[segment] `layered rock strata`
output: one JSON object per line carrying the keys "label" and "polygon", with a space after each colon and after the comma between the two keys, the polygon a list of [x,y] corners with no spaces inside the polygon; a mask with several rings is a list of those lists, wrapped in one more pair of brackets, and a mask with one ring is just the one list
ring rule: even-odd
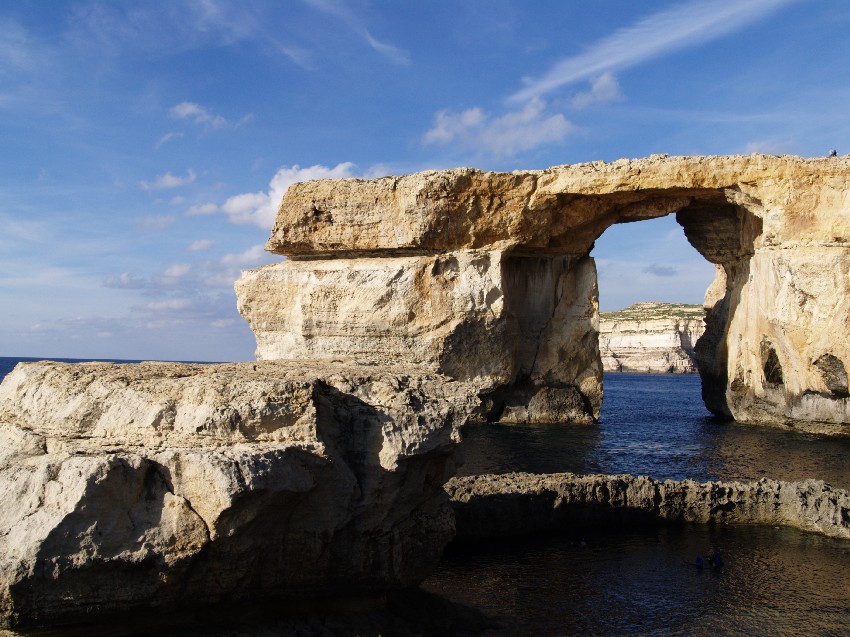
{"label": "layered rock strata", "polygon": [[511,473],[498,475],[483,475],[454,478],[445,485],[456,516],[457,536],[461,540],[493,538],[591,525],[621,525],[655,523],[699,523],[783,525],[838,538],[850,539],[850,493],[816,480],[785,482],[765,478],[750,482],[727,482],[663,481],[628,475],[596,475]]}
{"label": "layered rock strata", "polygon": [[599,346],[604,371],[658,373],[697,373],[695,356],[694,346],[704,331],[704,309],[700,306],[665,303],[643,302],[618,311],[600,313],[599,330]]}
{"label": "layered rock strata", "polygon": [[596,340],[597,293],[594,260],[567,256],[519,257],[506,252],[469,250],[429,256],[340,257],[332,259],[290,260],[243,274],[236,285],[240,311],[250,322],[257,339],[258,360],[313,360],[379,364],[416,363],[455,379],[478,383],[489,388],[483,395],[478,418],[505,422],[564,421],[590,422],[598,417],[601,404],[600,372]]}
{"label": "layered rock strata", "polygon": [[477,405],[477,389],[413,367],[356,367],[278,363],[207,365],[145,363],[137,365],[44,363],[19,364],[0,386],[0,544],[0,626],[45,624],[131,609],[215,604],[230,600],[369,594],[416,584],[431,571],[454,532],[454,520],[441,484],[453,473],[452,451],[456,429]]}
{"label": "layered rock strata", "polygon": [[[846,365],[850,363],[850,157],[813,159],[754,155],[719,157],[655,157],[563,166],[540,171],[493,173],[464,168],[371,180],[325,180],[294,185],[284,197],[267,249],[291,257],[287,263],[246,273],[237,287],[241,311],[258,335],[258,358],[295,359],[305,348],[329,358],[347,358],[347,336],[370,349],[378,360],[414,360],[460,379],[486,377],[497,384],[489,396],[489,418],[548,419],[560,412],[562,419],[597,419],[601,394],[601,367],[595,339],[598,323],[595,276],[588,256],[596,238],[610,225],[675,214],[691,244],[717,268],[717,276],[706,296],[706,332],[695,347],[706,405],[715,413],[746,422],[795,425],[833,433],[850,432]],[[338,271],[329,287],[323,284],[337,259],[370,259],[382,274]],[[390,292],[363,294],[371,281],[415,291],[427,310]],[[285,296],[287,307],[321,309],[322,321],[294,312],[278,313],[274,306]],[[480,356],[451,356],[463,342],[475,343],[472,352],[488,348],[486,366]],[[461,264],[474,264],[477,271],[461,274]],[[327,317],[346,316],[347,324]],[[470,276],[481,280],[471,288]]]}

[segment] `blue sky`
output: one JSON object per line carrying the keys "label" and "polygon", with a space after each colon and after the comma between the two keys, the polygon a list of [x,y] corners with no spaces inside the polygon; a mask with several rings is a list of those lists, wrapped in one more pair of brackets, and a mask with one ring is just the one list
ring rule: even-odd
{"label": "blue sky", "polygon": [[[402,2],[350,0],[101,2],[0,2],[0,355],[215,360],[252,360],[254,337],[236,311],[232,285],[240,270],[279,260],[262,252],[278,201],[290,182],[323,176],[376,176],[463,165],[495,170],[534,169],[576,162],[669,154],[789,153],[810,156],[850,152],[850,3],[808,0],[601,1],[530,2],[501,0]],[[700,303],[713,270],[686,242],[677,224],[668,218],[611,228],[597,243],[602,310],[616,309],[641,299]]]}

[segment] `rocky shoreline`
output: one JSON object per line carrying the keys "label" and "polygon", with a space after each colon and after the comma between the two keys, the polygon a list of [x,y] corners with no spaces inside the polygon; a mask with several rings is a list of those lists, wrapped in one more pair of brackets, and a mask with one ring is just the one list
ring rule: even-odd
{"label": "rocky shoreline", "polygon": [[597,525],[612,527],[665,523],[683,523],[787,526],[832,537],[850,539],[850,492],[834,488],[820,480],[786,482],[764,478],[758,481],[738,482],[659,481],[646,476],[507,473],[452,478],[445,486],[455,515],[457,540],[497,538]]}

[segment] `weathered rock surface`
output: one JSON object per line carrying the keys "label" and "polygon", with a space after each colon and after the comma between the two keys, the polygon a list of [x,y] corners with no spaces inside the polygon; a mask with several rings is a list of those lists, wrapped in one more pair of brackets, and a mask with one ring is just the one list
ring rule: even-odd
{"label": "weathered rock surface", "polygon": [[[757,155],[674,157],[658,155],[643,159],[565,165],[544,170],[497,173],[461,168],[370,180],[348,179],[311,181],[293,185],[284,197],[266,249],[289,256],[400,251],[448,252],[466,249],[493,249],[552,254],[585,253],[597,237],[612,223],[658,217],[682,210],[707,212],[710,218],[731,212],[728,222],[738,221],[735,206],[764,213],[764,240],[775,245],[788,241],[845,241],[850,235],[850,217],[830,214],[846,209],[849,158],[802,159],[798,157]],[[731,231],[706,238],[716,256],[737,256],[741,248],[734,225],[723,224]]]}
{"label": "weathered rock surface", "polygon": [[453,518],[441,485],[453,472],[452,450],[455,430],[478,404],[475,387],[410,367],[381,368],[277,363],[202,365],[154,363],[119,365],[101,363],[72,365],[46,362],[21,364],[0,385],[0,562],[0,626],[41,624],[136,608],[219,603],[227,600],[367,594],[415,584],[430,572],[454,532]]}
{"label": "weathered rock surface", "polygon": [[[287,267],[317,281],[330,259],[382,259],[388,270],[399,271],[398,259],[416,257],[436,261],[445,257],[472,264],[474,252],[509,254],[489,262],[526,259],[522,271],[533,271],[533,259],[565,259],[571,268],[584,264],[595,240],[609,225],[674,214],[692,245],[717,268],[717,277],[706,296],[706,332],[695,347],[705,402],[711,411],[744,422],[792,425],[822,432],[850,434],[850,407],[846,379],[850,349],[850,157],[813,159],[753,155],[718,157],[666,157],[587,163],[528,172],[490,173],[466,168],[365,181],[353,179],[317,181],[294,185],[285,195],[267,249],[305,262]],[[571,406],[582,401],[586,420],[596,418],[601,369],[592,335],[578,342],[569,334],[556,345],[560,359],[595,360],[565,367],[515,364],[514,343],[502,340],[499,320],[478,322],[463,339],[486,344],[493,362],[486,368],[491,378],[510,379],[489,396],[495,415],[507,410],[518,419],[539,419],[531,399],[552,390],[563,400],[547,401],[547,419],[564,404],[563,419],[576,419]],[[331,329],[305,321],[277,320],[272,296],[251,297],[260,273],[247,273],[239,288],[240,306],[259,336],[259,358],[295,358],[288,344],[310,339],[314,351],[335,352]],[[440,342],[446,312],[416,314],[436,353],[423,358],[422,348],[410,347],[408,362],[437,361],[451,345]],[[360,317],[372,317],[378,301],[362,299],[359,278],[333,300],[339,307],[359,306]],[[552,276],[534,290],[534,299],[552,298],[569,302],[559,287],[564,276]],[[327,294],[304,287],[297,296],[298,302],[327,303],[327,315],[336,311]],[[511,294],[504,268],[485,277],[507,300]],[[542,350],[557,330],[545,329],[527,336]],[[385,333],[407,338],[407,323],[384,325]],[[485,307],[474,294],[467,304],[469,321]],[[586,319],[576,333],[587,334],[598,318],[578,311]],[[586,267],[577,289],[596,290]],[[348,325],[349,332],[374,330],[373,323]],[[597,300],[575,295],[579,305],[594,309]],[[426,267],[423,261],[401,277],[409,277]],[[453,313],[452,324],[470,323]],[[467,311],[453,300],[452,311]],[[448,328],[445,338],[450,341],[456,333]],[[509,319],[509,302],[502,308]]]}
{"label": "weathered rock surface", "polygon": [[596,341],[597,290],[595,266],[591,258],[551,257],[520,257],[497,251],[466,251],[430,256],[396,256],[384,258],[342,258],[330,260],[290,260],[245,273],[236,286],[240,310],[257,337],[257,359],[342,361],[369,364],[417,363],[453,378],[492,386],[483,417],[509,422],[573,420],[586,423],[599,416],[602,395]]}
{"label": "weathered rock surface", "polygon": [[704,310],[702,306],[650,302],[638,303],[619,311],[600,313],[599,328],[599,347],[604,371],[658,373],[697,373],[695,357],[694,346],[704,331]]}
{"label": "weathered rock surface", "polygon": [[750,482],[731,482],[659,481],[648,477],[625,475],[594,475],[509,473],[452,478],[445,486],[455,512],[458,539],[494,538],[594,524],[619,525],[659,522],[784,525],[833,537],[850,538],[850,493],[816,480],[785,482],[765,478]]}

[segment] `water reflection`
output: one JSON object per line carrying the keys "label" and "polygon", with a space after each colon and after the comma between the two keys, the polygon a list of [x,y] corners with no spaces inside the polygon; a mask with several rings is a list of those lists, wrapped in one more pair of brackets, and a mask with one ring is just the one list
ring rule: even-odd
{"label": "water reflection", "polygon": [[[850,563],[850,543],[791,530],[768,527],[731,527],[687,526],[612,533],[597,533],[582,543],[573,537],[555,536],[533,542],[506,541],[452,547],[439,569],[422,587],[460,603],[478,608],[500,624],[484,635],[710,635],[850,635],[850,588],[845,564]],[[712,547],[722,548],[725,564],[721,570],[695,567],[695,556],[704,555]]]}
{"label": "water reflection", "polygon": [[514,471],[596,473],[630,473],[664,479],[724,480],[769,477],[786,480],[821,479],[837,487],[850,488],[850,438],[830,438],[788,430],[743,425],[719,420],[709,414],[701,402],[699,378],[695,376],[663,375],[607,374],[601,422],[598,426],[562,425],[479,425],[466,427],[459,457],[466,463],[459,470],[460,475]]}

